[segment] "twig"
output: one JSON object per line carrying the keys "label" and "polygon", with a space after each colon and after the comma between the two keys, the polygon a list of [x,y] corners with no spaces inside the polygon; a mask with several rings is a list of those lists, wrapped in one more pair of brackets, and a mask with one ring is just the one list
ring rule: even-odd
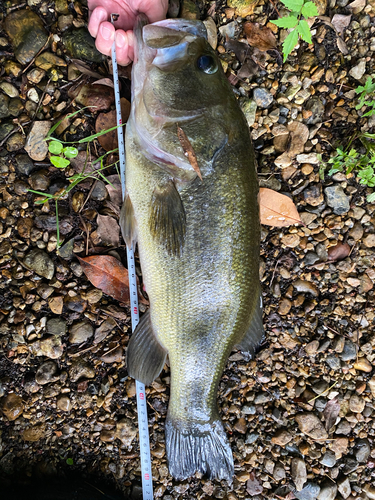
{"label": "twig", "polygon": [[310,403],[314,401],[320,397],[323,396],[329,392],[338,382],[337,380],[333,385],[329,387],[324,391],[308,401],[308,403]]}
{"label": "twig", "polygon": [[40,99],[38,103],[38,105],[34,114],[34,117],[32,121],[31,126],[32,126],[36,119],[37,115],[38,112],[43,101],[48,88],[48,86],[51,80],[51,76],[45,86],[44,90]]}
{"label": "twig", "polygon": [[33,58],[27,66],[22,72],[21,74],[24,74],[28,69],[34,62],[35,60],[41,52],[45,49],[49,42],[51,37],[51,35],[49,35],[47,40],[45,44],[44,45]]}

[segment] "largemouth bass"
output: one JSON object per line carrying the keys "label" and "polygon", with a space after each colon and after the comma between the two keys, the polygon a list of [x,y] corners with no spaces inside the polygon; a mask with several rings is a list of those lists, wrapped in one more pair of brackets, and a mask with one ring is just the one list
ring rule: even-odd
{"label": "largemouth bass", "polygon": [[126,197],[120,219],[123,235],[128,245],[138,244],[143,277],[150,303],[150,309],[142,318],[130,341],[127,352],[128,371],[131,376],[148,385],[160,374],[168,354],[171,373],[170,400],[165,428],[166,452],[170,473],[177,479],[185,479],[198,471],[212,478],[232,480],[234,469],[232,452],[218,412],[216,400],[218,386],[227,358],[235,345],[252,354],[263,336],[259,279],[259,238],[258,187],[253,150],[247,124],[215,53],[208,43],[204,24],[198,21],[167,20],[146,26],[141,17],[135,30],[137,50],[132,75],[132,110],[126,129]]}

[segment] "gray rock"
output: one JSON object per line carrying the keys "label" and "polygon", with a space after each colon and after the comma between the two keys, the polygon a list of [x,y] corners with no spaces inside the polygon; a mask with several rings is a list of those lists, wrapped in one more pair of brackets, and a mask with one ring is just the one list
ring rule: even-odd
{"label": "gray rock", "polygon": [[43,385],[53,382],[57,381],[60,376],[56,375],[57,369],[57,364],[53,361],[47,361],[41,365],[36,372],[35,379],[38,384]]}
{"label": "gray rock", "polygon": [[219,30],[219,31],[221,35],[224,39],[227,37],[233,39],[235,34],[236,23],[234,20],[226,25],[220,27]]}
{"label": "gray rock", "polygon": [[307,479],[307,474],[305,462],[300,458],[293,458],[291,464],[291,476],[298,492],[302,490],[305,483],[306,483]]}
{"label": "gray rock", "polygon": [[62,318],[50,318],[47,322],[46,328],[48,333],[52,335],[56,335],[61,336],[66,334],[67,330],[67,325],[66,321]]}
{"label": "gray rock", "polygon": [[278,462],[275,465],[275,466],[273,474],[273,478],[277,481],[281,481],[281,480],[285,479],[286,476],[285,469],[282,463]]}
{"label": "gray rock", "polygon": [[54,274],[54,270],[55,270],[53,262],[45,252],[39,249],[34,249],[29,252],[24,259],[24,265],[29,269],[35,271],[39,275],[49,280],[51,280]]}
{"label": "gray rock", "polygon": [[48,143],[44,140],[47,134],[51,127],[52,123],[47,120],[42,121],[35,121],[28,135],[25,147],[26,151],[33,160],[38,161],[42,161],[46,158],[48,151]]}
{"label": "gray rock", "polygon": [[345,194],[341,186],[336,185],[326,187],[324,191],[326,196],[326,200],[327,204],[331,207],[336,215],[341,215],[346,213],[349,211],[350,207],[349,197]]}
{"label": "gray rock", "polygon": [[356,359],[357,355],[357,350],[356,346],[351,340],[347,339],[346,338],[343,351],[340,354],[341,359],[344,361],[348,361]]}
{"label": "gray rock", "polygon": [[320,260],[319,256],[314,252],[309,252],[305,255],[304,260],[305,267],[306,266],[311,266]]}
{"label": "gray rock", "polygon": [[273,101],[274,100],[273,96],[269,91],[264,88],[260,87],[254,89],[253,94],[253,98],[258,107],[262,108],[264,109],[269,107]]}
{"label": "gray rock", "polygon": [[345,435],[349,435],[350,434],[352,430],[350,425],[348,421],[344,420],[342,420],[337,426],[335,432],[335,434],[339,435],[340,434]]}
{"label": "gray rock", "polygon": [[256,413],[256,407],[253,405],[245,405],[241,410],[242,413],[244,414],[251,415],[255,415]]}
{"label": "gray rock", "polygon": [[331,369],[336,371],[341,369],[341,363],[338,357],[332,354],[332,355],[327,356],[327,357],[325,361]]}
{"label": "gray rock", "polygon": [[318,496],[320,492],[320,486],[314,483],[307,483],[307,485],[300,491],[294,491],[294,496],[300,500],[315,500]]}
{"label": "gray rock", "polygon": [[70,329],[69,342],[73,344],[78,344],[82,343],[86,341],[93,336],[94,330],[92,326],[87,320],[74,324]]}
{"label": "gray rock", "polygon": [[253,125],[255,121],[257,105],[255,101],[254,100],[246,99],[242,99],[240,102],[241,108],[245,116],[248,123],[249,127]]}
{"label": "gray rock", "polygon": [[335,483],[334,482],[327,479],[320,485],[321,488],[319,494],[317,498],[319,500],[334,500],[336,496],[337,492],[337,487]]}
{"label": "gray rock", "polygon": [[57,400],[56,404],[58,409],[62,410],[60,411],[65,411],[67,412],[71,410],[72,406],[72,404],[70,398],[67,396],[60,396]]}
{"label": "gray rock", "polygon": [[91,194],[91,198],[96,201],[101,201],[105,200],[108,196],[108,192],[105,185],[103,181],[99,180],[98,180]]}
{"label": "gray rock", "polygon": [[9,105],[9,100],[10,100],[8,96],[4,94],[0,93],[0,119],[6,118],[6,117],[10,116]]}
{"label": "gray rock", "polygon": [[9,105],[9,111],[12,116],[17,117],[21,113],[24,108],[24,107],[21,100],[18,98],[13,98],[15,99],[11,99]]}
{"label": "gray rock", "polygon": [[259,439],[259,434],[257,433],[248,433],[246,437],[246,444],[252,444],[257,441],[258,437]]}
{"label": "gray rock", "polygon": [[61,258],[68,260],[72,258],[74,254],[73,252],[74,244],[74,238],[68,240],[65,244],[58,249],[58,253]]}
{"label": "gray rock", "polygon": [[335,453],[331,451],[327,451],[321,459],[320,462],[323,465],[330,468],[332,467],[336,464],[336,460]]}
{"label": "gray rock", "polygon": [[361,79],[365,73],[366,69],[366,59],[361,59],[357,65],[351,68],[350,72],[349,70],[349,75],[356,79],[357,80],[361,80]]}
{"label": "gray rock", "polygon": [[313,206],[317,206],[321,204],[324,200],[324,198],[322,192],[322,188],[321,184],[312,184],[303,191],[304,198],[306,202],[307,203]]}
{"label": "gray rock", "polygon": [[351,492],[351,487],[349,479],[347,478],[342,477],[337,481],[337,485],[339,493],[343,496],[344,499],[348,498],[350,496]]}
{"label": "gray rock", "polygon": [[357,442],[355,449],[355,456],[356,460],[360,463],[366,463],[370,454],[371,450],[369,443],[367,439],[362,439]]}
{"label": "gray rock", "polygon": [[69,375],[72,382],[77,382],[79,379],[84,378],[88,378],[90,379],[95,377],[95,371],[90,364],[85,361],[81,359],[79,359],[76,361],[70,366],[69,371]]}
{"label": "gray rock", "polygon": [[29,176],[32,171],[33,171],[35,167],[33,162],[28,155],[24,154],[20,154],[15,157],[17,167],[16,167],[18,172],[23,175]]}
{"label": "gray rock", "polygon": [[317,123],[321,123],[323,115],[324,115],[325,107],[323,103],[319,97],[318,97],[313,96],[306,104],[305,109],[312,112],[312,115],[307,119],[306,123],[309,125],[315,124]]}

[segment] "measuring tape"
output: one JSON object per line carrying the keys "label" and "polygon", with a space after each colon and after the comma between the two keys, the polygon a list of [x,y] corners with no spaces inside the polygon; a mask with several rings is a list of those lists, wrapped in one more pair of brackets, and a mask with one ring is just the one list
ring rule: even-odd
{"label": "measuring tape", "polygon": [[[137,400],[138,422],[142,480],[143,500],[153,500],[152,470],[151,465],[150,445],[148,427],[147,407],[145,391],[145,387],[143,383],[136,381],[136,394]],[[112,61],[116,111],[117,122],[118,146],[119,151],[122,198],[125,199],[125,156],[124,139],[122,123],[120,93],[119,87],[118,68],[116,54],[115,41],[111,50]],[[134,249],[127,246],[127,254],[129,285],[132,331],[134,331],[139,322],[139,313],[136,274],[134,254]],[[119,14],[111,14],[111,19],[112,25],[118,18]]]}

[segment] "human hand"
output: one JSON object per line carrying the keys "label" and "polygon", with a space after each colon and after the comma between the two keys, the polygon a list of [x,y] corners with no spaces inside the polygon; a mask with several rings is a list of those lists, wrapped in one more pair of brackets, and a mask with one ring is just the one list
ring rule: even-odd
{"label": "human hand", "polygon": [[[99,51],[106,55],[111,55],[111,50],[114,40],[116,44],[116,57],[119,64],[124,66],[130,63],[134,58],[134,35],[132,30],[138,13],[142,13],[146,14],[151,23],[164,19],[168,8],[168,0],[88,0],[89,12],[89,21],[88,28],[91,35],[96,38],[96,46]],[[114,27],[110,21],[110,14],[119,14],[118,22],[117,20]]]}

